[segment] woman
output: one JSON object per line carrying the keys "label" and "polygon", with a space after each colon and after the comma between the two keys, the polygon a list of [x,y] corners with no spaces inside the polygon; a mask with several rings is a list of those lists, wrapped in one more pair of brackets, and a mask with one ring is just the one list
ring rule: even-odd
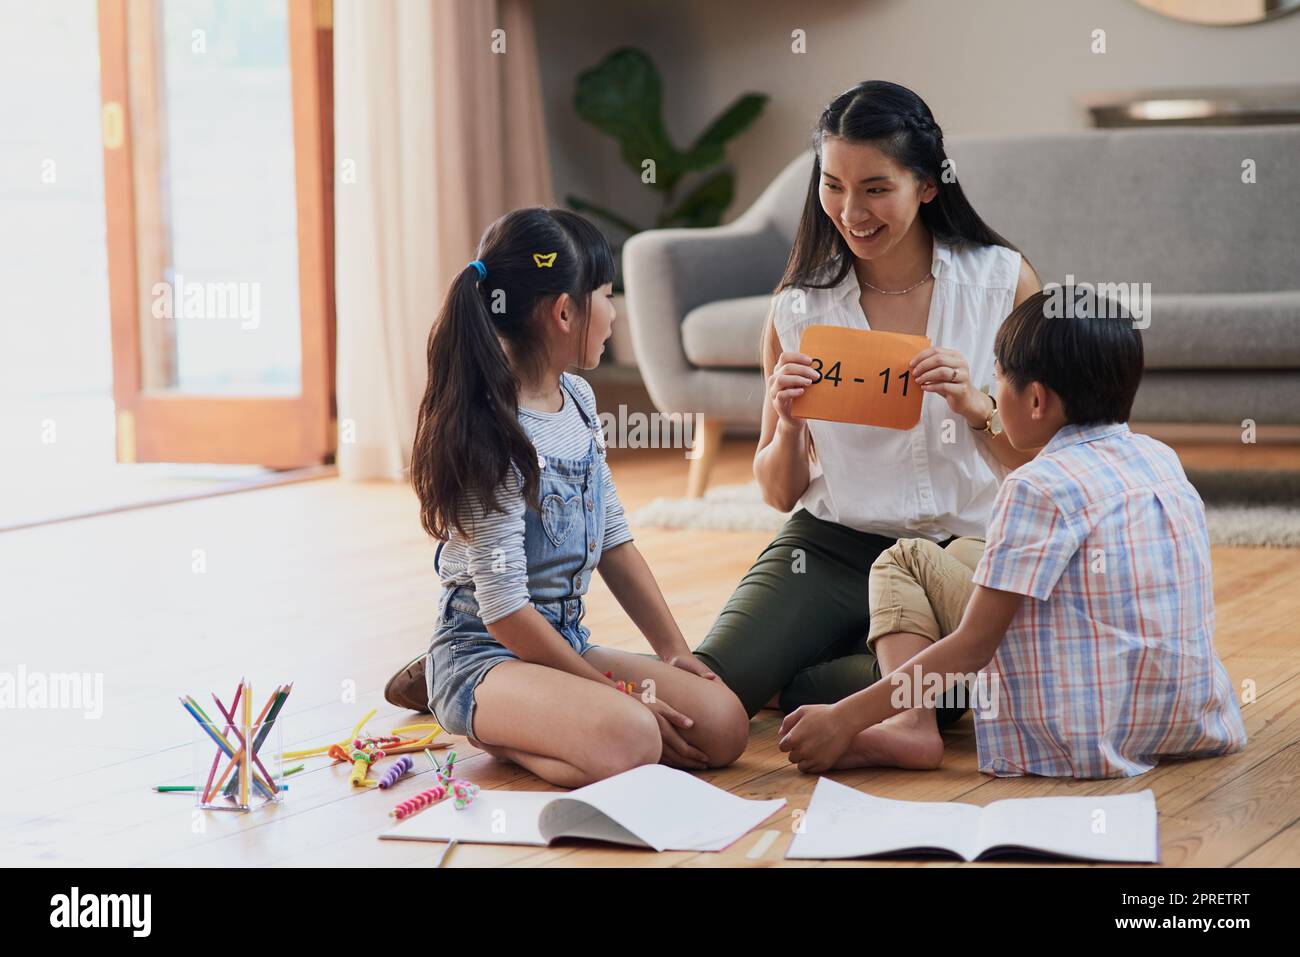
{"label": "woman", "polygon": [[[839,95],[823,112],[814,133],[816,158],[796,239],[764,331],[763,362],[768,387],[753,472],[769,505],[797,510],[738,586],[695,655],[736,692],[751,717],[764,705],[783,709],[837,701],[875,682],[923,649],[901,637],[877,641],[874,654],[867,647],[869,570],[877,555],[903,536],[947,543],[959,536],[983,536],[1001,474],[1029,460],[1002,436],[991,397],[994,334],[1014,306],[1040,289],[1036,276],[1015,248],[982,221],[965,196],[944,153],[941,131],[922,98],[898,84],[870,80]],[[802,419],[791,413],[791,402],[820,376],[798,347],[803,330],[816,323],[929,336],[932,345],[911,359],[910,376],[927,393],[918,426],[906,431]],[[935,709],[918,709],[898,715],[896,721],[936,721]],[[931,766],[933,754],[896,756],[904,766]],[[937,710],[939,728],[959,718],[964,707]]]}

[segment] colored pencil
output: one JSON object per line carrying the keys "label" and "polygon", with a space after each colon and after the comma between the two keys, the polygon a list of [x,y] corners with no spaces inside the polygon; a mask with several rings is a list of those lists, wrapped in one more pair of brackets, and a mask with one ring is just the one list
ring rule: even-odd
{"label": "colored pencil", "polygon": [[[224,753],[233,759],[213,789],[219,789],[225,778],[240,756],[223,737],[218,734],[211,723],[205,720],[195,708],[183,698],[180,698],[182,705]],[[271,797],[273,793],[267,783],[262,781],[259,777],[254,781],[267,797]],[[203,803],[208,803],[213,792],[205,792]]]}
{"label": "colored pencil", "polygon": [[449,842],[438,857],[433,866],[436,868],[442,867],[450,852],[457,842],[453,837]]}
{"label": "colored pencil", "polygon": [[[207,780],[203,792],[205,795],[210,792],[213,779],[215,776],[220,760],[220,752],[214,753],[214,755]],[[244,678],[241,676],[241,682],[233,699],[232,708],[237,707],[242,693],[242,689]],[[223,734],[227,733],[233,729],[232,725],[228,723],[223,730]]]}
{"label": "colored pencil", "polygon": [[[282,690],[278,687],[276,691],[266,702],[255,723],[262,726],[264,730],[270,730],[266,723],[269,719],[268,712],[275,710],[274,705]],[[252,754],[254,759],[265,773],[265,769],[257,757],[257,750],[265,739],[265,734],[260,731],[253,745]],[[225,792],[227,797],[233,796],[235,780],[232,779]],[[241,745],[247,749],[247,742],[241,739]],[[232,705],[232,721],[234,711]],[[267,777],[272,778],[268,771]]]}
{"label": "colored pencil", "polygon": [[[240,805],[246,808],[249,804],[249,757],[247,742],[245,748],[245,754],[240,766]],[[246,692],[243,703],[243,729],[245,743],[251,736],[251,685],[244,684]]]}
{"label": "colored pencil", "polygon": [[[232,704],[229,713],[216,695],[212,693],[213,700],[222,714],[229,721],[233,723],[236,705]],[[272,780],[274,776],[263,765],[257,753],[256,744],[250,752],[253,760],[262,771],[267,780]],[[238,740],[241,747],[247,750],[248,746],[238,728],[234,726],[231,730]]]}
{"label": "colored pencil", "polygon": [[[241,761],[243,755],[247,748],[247,742],[240,736],[241,747],[237,753],[232,749],[232,760],[220,777],[212,793],[222,788],[222,784],[226,782],[227,775],[235,766],[235,758],[238,757]],[[230,799],[235,799],[240,777],[231,777],[224,790],[225,796]],[[232,706],[230,721],[234,722],[234,710]],[[270,797],[270,792],[266,792],[264,788],[264,792]],[[251,704],[251,699],[247,699],[247,703]],[[250,686],[246,691],[252,691]],[[265,707],[261,713],[265,714]]]}
{"label": "colored pencil", "polygon": [[[152,787],[154,791],[160,793],[183,792],[194,792],[200,789],[195,785],[159,785]],[[289,785],[280,785],[278,790],[287,792]]]}

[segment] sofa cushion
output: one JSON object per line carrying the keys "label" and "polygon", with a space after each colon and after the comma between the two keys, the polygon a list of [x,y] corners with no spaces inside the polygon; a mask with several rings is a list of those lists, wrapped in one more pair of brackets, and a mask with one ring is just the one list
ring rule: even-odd
{"label": "sofa cushion", "polygon": [[[954,135],[946,140],[946,149],[964,191],[982,218],[1025,253],[1042,282],[1065,282],[1069,275],[1113,282],[1150,282],[1157,293],[1216,293],[1296,289],[1296,239],[1300,208],[1300,124],[1088,130],[1028,135]],[[1243,180],[1247,159],[1252,176]]]}
{"label": "sofa cushion", "polygon": [[684,353],[689,361],[697,367],[757,368],[761,366],[761,343],[762,331],[771,300],[769,295],[761,295],[714,301],[691,310],[682,321],[681,332]]}
{"label": "sofa cushion", "polygon": [[1146,369],[1300,369],[1300,291],[1211,294],[1153,294],[1143,339]]}
{"label": "sofa cushion", "polygon": [[1154,369],[1144,373],[1132,410],[1132,420],[1139,422],[1227,423],[1241,426],[1246,419],[1262,424],[1292,424],[1300,422],[1300,372],[1274,369],[1256,370],[1166,370]]}

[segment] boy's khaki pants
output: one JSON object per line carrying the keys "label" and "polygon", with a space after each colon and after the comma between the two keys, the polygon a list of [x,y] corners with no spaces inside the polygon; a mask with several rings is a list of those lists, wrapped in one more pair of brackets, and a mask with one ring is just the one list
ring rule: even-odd
{"label": "boy's khaki pants", "polygon": [[869,578],[870,626],[867,638],[868,648],[875,654],[875,642],[880,636],[898,633],[917,634],[936,641],[957,629],[973,589],[973,573],[984,551],[985,541],[978,538],[956,538],[945,547],[924,539],[902,539],[882,552],[872,565]]}

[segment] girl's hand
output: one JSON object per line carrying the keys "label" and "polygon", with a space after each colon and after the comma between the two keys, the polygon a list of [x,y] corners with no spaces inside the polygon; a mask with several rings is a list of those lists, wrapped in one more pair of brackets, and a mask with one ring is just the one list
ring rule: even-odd
{"label": "girl's hand", "polygon": [[912,380],[921,385],[924,391],[941,395],[947,402],[953,413],[962,417],[973,427],[979,428],[983,426],[992,410],[992,400],[972,384],[969,366],[963,356],[955,350],[944,348],[932,347],[919,352],[909,363]]}
{"label": "girl's hand", "polygon": [[690,673],[711,680],[716,680],[717,676],[692,653],[688,651],[684,653],[672,656],[666,663]]}
{"label": "girl's hand", "polygon": [[654,714],[659,723],[663,744],[662,761],[674,767],[700,770],[708,768],[708,757],[704,752],[688,743],[681,735],[678,729],[692,727],[693,721],[667,704],[664,700],[654,695],[645,696],[638,696]]}
{"label": "girl's hand", "polygon": [[789,753],[789,761],[796,764],[802,773],[820,773],[832,768],[848,749],[858,731],[840,720],[832,705],[805,705],[786,716],[779,730],[779,750]]}
{"label": "girl's hand", "polygon": [[793,400],[803,393],[806,386],[818,381],[820,374],[811,365],[811,357],[800,353],[783,351],[775,362],[772,375],[768,377],[767,386],[768,396],[779,416],[779,423],[788,427],[806,428],[806,420],[792,415],[791,408]]}

